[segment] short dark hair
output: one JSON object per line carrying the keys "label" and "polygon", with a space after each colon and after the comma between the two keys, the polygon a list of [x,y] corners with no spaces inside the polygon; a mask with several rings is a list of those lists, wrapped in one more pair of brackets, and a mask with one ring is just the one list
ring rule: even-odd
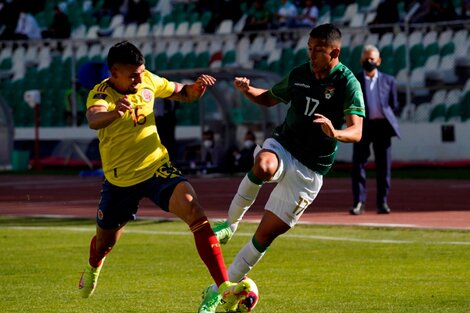
{"label": "short dark hair", "polygon": [[127,64],[139,66],[145,63],[145,59],[143,55],[137,47],[127,41],[121,41],[110,48],[107,58],[107,64],[109,69],[116,64]]}
{"label": "short dark hair", "polygon": [[341,42],[341,36],[342,38],[341,32],[338,27],[332,24],[328,23],[317,26],[310,31],[310,37],[312,38],[323,39],[329,44],[333,43],[334,42]]}

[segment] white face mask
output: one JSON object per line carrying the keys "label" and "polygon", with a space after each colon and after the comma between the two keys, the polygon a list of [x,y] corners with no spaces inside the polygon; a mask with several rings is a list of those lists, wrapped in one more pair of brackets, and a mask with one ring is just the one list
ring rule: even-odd
{"label": "white face mask", "polygon": [[255,144],[256,143],[252,140],[245,140],[244,143],[244,147],[246,148],[250,148],[254,146]]}
{"label": "white face mask", "polygon": [[207,148],[211,148],[213,145],[213,141],[211,140],[204,140],[203,143],[204,147]]}

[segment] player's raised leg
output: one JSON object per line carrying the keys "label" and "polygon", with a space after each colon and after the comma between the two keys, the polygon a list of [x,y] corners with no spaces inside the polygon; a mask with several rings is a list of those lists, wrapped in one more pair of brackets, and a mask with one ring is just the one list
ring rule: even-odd
{"label": "player's raised leg", "polygon": [[264,182],[271,180],[276,173],[279,167],[279,163],[277,155],[273,152],[268,150],[261,150],[256,156],[253,168],[244,177],[239,186],[236,194],[232,200],[228,212],[228,216],[226,221],[215,225],[214,230],[219,241],[223,244],[228,242],[237,228],[244,215],[254,202]]}
{"label": "player's raised leg", "polygon": [[[216,284],[218,288],[221,299],[225,302],[227,308],[231,308],[238,303],[238,301],[244,298],[249,290],[245,283],[230,283],[227,272],[221,249],[219,243],[201,206],[198,201],[193,188],[188,182],[185,181],[180,183],[176,186],[170,199],[169,211],[175,214],[188,224],[194,237],[196,248],[200,257],[205,264]],[[199,312],[212,312],[210,311],[201,311],[201,307]]]}

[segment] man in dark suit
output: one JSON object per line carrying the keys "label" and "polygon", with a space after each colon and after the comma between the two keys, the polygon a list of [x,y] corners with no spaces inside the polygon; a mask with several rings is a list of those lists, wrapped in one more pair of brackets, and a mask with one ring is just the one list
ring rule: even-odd
{"label": "man in dark suit", "polygon": [[377,213],[386,214],[392,212],[386,200],[390,190],[391,172],[391,140],[393,136],[400,136],[398,123],[394,112],[398,109],[396,81],[394,77],[381,72],[377,68],[381,63],[380,52],[375,46],[366,45],[362,51],[361,61],[364,71],[356,75],[363,90],[366,109],[366,117],[363,123],[363,131],[361,141],[353,145],[353,153],[352,183],[353,195],[353,206],[350,210],[351,215],[358,215],[364,213],[367,194],[366,187],[366,166],[370,153],[370,145],[372,144],[375,158],[377,191],[376,197]]}

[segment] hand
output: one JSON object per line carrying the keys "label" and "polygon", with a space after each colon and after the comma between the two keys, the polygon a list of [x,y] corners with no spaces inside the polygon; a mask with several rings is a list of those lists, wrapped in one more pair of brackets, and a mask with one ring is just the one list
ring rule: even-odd
{"label": "hand", "polygon": [[132,110],[132,103],[129,101],[127,96],[122,97],[124,98],[119,99],[116,103],[115,111],[117,112],[120,117],[121,117],[128,111]]}
{"label": "hand", "polygon": [[235,77],[234,84],[237,89],[242,92],[246,92],[249,90],[250,86],[250,81],[248,78],[244,77]]}
{"label": "hand", "polygon": [[195,90],[201,91],[205,90],[207,87],[212,86],[216,83],[216,79],[209,75],[203,74],[199,76],[193,86]]}
{"label": "hand", "polygon": [[312,123],[315,123],[320,124],[322,131],[329,137],[335,139],[336,135],[336,130],[332,124],[330,119],[321,114],[316,113],[315,115],[314,113],[315,118]]}

